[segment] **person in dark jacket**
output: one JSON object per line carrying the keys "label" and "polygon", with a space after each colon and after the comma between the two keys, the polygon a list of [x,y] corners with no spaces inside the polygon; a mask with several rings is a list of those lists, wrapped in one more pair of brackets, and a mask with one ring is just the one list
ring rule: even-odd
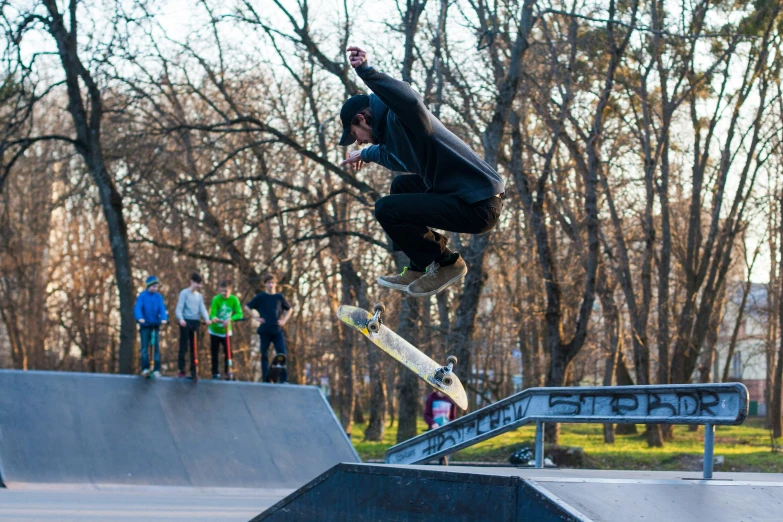
{"label": "person in dark jacket", "polygon": [[168,316],[163,298],[159,291],[159,280],[152,274],[145,280],[146,288],[137,298],[134,309],[134,316],[140,327],[142,375],[146,376],[150,375],[150,364],[148,348],[152,345],[153,351],[153,366],[152,371],[155,376],[160,376],[161,362],[159,339],[159,326],[168,322]]}
{"label": "person in dark jacket", "polygon": [[347,48],[351,65],[373,94],[352,96],[343,105],[340,115],[343,131],[339,144],[343,146],[371,144],[364,149],[352,151],[341,164],[360,168],[366,162],[375,162],[391,170],[409,173],[396,176],[391,183],[390,195],[380,198],[375,205],[375,217],[392,240],[395,250],[402,250],[410,259],[410,263],[400,275],[382,276],[377,279],[380,285],[421,297],[433,295],[464,277],[468,268],[459,253],[447,249],[447,238],[433,229],[472,234],[481,234],[494,228],[500,215],[505,187],[498,173],[437,119],[426,107],[420,97],[409,85],[376,70],[368,64],[366,51],[354,46]]}
{"label": "person in dark jacket", "polygon": [[[271,274],[266,274],[263,278],[265,291],[258,293],[246,304],[244,309],[251,318],[255,318],[259,323],[258,332],[260,340],[260,345],[262,376],[263,382],[268,382],[269,368],[269,348],[273,343],[276,354],[286,354],[285,336],[282,328],[286,323],[293,312],[293,308],[281,293],[276,292],[277,278]],[[287,370],[283,369],[280,375],[280,383],[287,382]]]}

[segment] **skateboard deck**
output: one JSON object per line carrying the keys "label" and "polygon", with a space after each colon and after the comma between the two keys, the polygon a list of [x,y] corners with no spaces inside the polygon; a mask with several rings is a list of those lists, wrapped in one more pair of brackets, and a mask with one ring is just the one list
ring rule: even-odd
{"label": "skateboard deck", "polygon": [[276,354],[271,363],[267,377],[267,382],[273,383],[277,383],[283,370],[286,368],[286,363],[287,359],[285,354]]}
{"label": "skateboard deck", "polygon": [[444,368],[383,324],[378,327],[376,332],[371,332],[368,328],[368,322],[375,316],[364,309],[348,305],[341,305],[338,309],[338,318],[347,325],[365,335],[370,341],[396,360],[418,375],[423,381],[452,398],[457,406],[464,410],[468,408],[467,395],[461,382],[455,374],[450,372],[446,374],[448,378],[438,381],[435,375]]}

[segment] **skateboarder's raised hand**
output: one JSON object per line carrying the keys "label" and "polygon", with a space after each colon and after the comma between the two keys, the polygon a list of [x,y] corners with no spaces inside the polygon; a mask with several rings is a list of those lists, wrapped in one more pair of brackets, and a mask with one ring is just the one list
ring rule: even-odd
{"label": "skateboarder's raised hand", "polygon": [[349,153],[348,157],[341,162],[338,166],[352,165],[354,169],[358,170],[362,168],[364,164],[361,155],[361,150],[354,150]]}
{"label": "skateboarder's raised hand", "polygon": [[362,64],[367,61],[367,53],[363,50],[357,46],[349,46],[346,51],[349,52],[349,61],[352,67],[355,68],[359,67]]}

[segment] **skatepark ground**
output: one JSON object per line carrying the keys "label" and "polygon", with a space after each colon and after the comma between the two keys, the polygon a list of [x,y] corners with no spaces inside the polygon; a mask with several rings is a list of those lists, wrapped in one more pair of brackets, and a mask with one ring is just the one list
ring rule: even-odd
{"label": "skatepark ground", "polygon": [[[381,467],[392,474],[398,470],[458,476],[467,481],[479,481],[483,478],[502,480],[511,477],[523,477],[539,486],[572,516],[560,520],[619,522],[696,520],[723,521],[779,521],[783,508],[783,474],[717,473],[716,479],[706,484],[697,473],[655,472],[621,472],[578,470],[542,470],[490,467],[389,466],[356,465],[360,467]],[[26,485],[8,489],[0,489],[0,521],[60,521],[64,522],[116,520],[131,522],[150,521],[247,521],[259,514],[258,520],[331,520],[315,511],[299,512],[269,509],[295,495],[291,489],[191,488],[131,486]],[[324,510],[341,519],[346,503],[322,494],[318,500]],[[491,505],[503,505],[502,498],[491,493],[478,506],[487,513]],[[406,520],[405,516],[381,504],[384,515],[380,520]],[[411,498],[390,497],[403,508],[411,502]],[[472,520],[465,511],[466,518],[450,516],[449,520]],[[341,484],[336,487],[346,498],[348,493]],[[435,490],[425,488],[421,492],[430,496]],[[419,481],[417,488],[426,485]]]}
{"label": "skatepark ground", "polygon": [[165,378],[152,382],[138,377],[67,373],[0,371],[0,521],[200,521],[257,521],[338,522],[369,520],[397,521],[420,520],[538,522],[560,521],[645,522],[655,521],[776,522],[783,520],[783,474],[719,473],[707,482],[696,472],[639,472],[456,466],[362,464],[321,392],[315,387],[204,381],[197,383]]}
{"label": "skatepark ground", "polygon": [[294,490],[268,489],[147,487],[141,486],[113,486],[85,488],[78,485],[64,486],[28,485],[0,490],[0,521],[19,522],[93,522],[115,520],[127,522],[170,521],[209,521],[246,522],[277,502]]}

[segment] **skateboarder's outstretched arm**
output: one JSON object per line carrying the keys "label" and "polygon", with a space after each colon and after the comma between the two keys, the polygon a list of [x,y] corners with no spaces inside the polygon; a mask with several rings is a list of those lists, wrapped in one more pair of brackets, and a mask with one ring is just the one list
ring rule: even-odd
{"label": "skateboarder's outstretched arm", "polygon": [[372,145],[361,150],[361,159],[365,162],[373,162],[383,166],[391,170],[399,172],[407,172],[408,168],[403,164],[395,156],[390,154],[384,145],[380,144]]}
{"label": "skateboarder's outstretched arm", "polygon": [[430,114],[419,95],[405,82],[398,80],[376,70],[367,63],[367,53],[360,48],[355,46],[351,46],[346,49],[350,54],[349,61],[359,76],[378,98],[414,133],[421,136],[429,135],[432,130],[432,124],[430,118]]}

